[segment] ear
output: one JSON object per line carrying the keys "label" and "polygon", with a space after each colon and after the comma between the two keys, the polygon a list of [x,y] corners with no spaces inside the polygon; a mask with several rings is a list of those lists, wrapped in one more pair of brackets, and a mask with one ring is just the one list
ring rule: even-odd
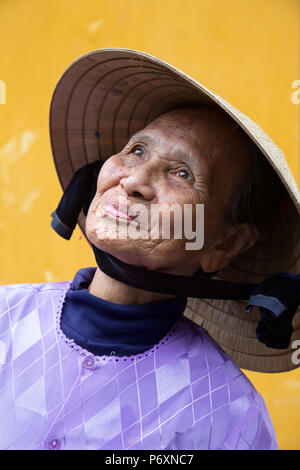
{"label": "ear", "polygon": [[231,261],[233,259],[246,250],[255,244],[259,236],[259,231],[254,225],[250,225],[245,223],[237,226],[230,225],[225,227],[214,243],[205,250],[200,258],[200,264],[202,269],[206,272],[218,271],[224,269]]}

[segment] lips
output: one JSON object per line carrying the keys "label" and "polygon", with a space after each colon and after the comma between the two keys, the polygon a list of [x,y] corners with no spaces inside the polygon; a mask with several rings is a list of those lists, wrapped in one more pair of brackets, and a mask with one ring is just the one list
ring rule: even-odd
{"label": "lips", "polygon": [[136,219],[137,215],[129,215],[129,207],[126,205],[121,205],[117,203],[108,201],[110,202],[106,202],[101,206],[103,210],[106,214],[110,215],[118,219],[122,219],[130,222]]}

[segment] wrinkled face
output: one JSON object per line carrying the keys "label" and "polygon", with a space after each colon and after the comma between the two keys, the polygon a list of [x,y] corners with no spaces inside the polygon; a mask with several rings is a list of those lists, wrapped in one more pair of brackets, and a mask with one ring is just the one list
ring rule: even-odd
{"label": "wrinkled face", "polygon": [[[228,205],[237,180],[244,178],[250,168],[250,159],[246,142],[241,135],[234,131],[234,123],[216,108],[204,106],[197,108],[190,108],[174,110],[160,116],[142,130],[133,135],[125,147],[118,153],[105,161],[99,174],[96,193],[89,210],[86,222],[86,233],[88,238],[94,245],[127,263],[169,273],[191,275],[201,268],[205,271],[209,272],[224,268],[237,253],[244,250],[252,243],[248,237],[245,243],[240,243],[236,247],[232,229],[225,217],[225,210]],[[197,218],[196,210],[197,204],[204,204],[204,243],[202,248],[196,251],[186,249],[187,240],[184,235],[178,239],[174,237],[174,217],[170,217],[170,238],[164,238],[160,229],[158,238],[153,238],[153,224],[144,224],[145,210],[150,220],[151,206],[160,207],[168,207],[174,204],[182,208],[183,215],[187,203],[191,209],[191,227],[196,228]],[[144,229],[143,237],[128,237],[128,224],[136,224],[137,228]],[[134,217],[128,218],[128,208],[141,204],[144,211],[134,213]],[[117,203],[119,210],[121,200],[121,213],[116,211]],[[148,231],[148,239],[144,234]]]}

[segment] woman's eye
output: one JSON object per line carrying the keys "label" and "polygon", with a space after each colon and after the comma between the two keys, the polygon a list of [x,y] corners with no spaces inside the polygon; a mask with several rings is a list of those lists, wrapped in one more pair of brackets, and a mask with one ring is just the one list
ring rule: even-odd
{"label": "woman's eye", "polygon": [[177,172],[177,175],[181,177],[182,178],[189,180],[193,180],[193,178],[189,171],[187,170],[182,169]]}
{"label": "woman's eye", "polygon": [[131,153],[133,153],[138,156],[142,156],[144,153],[144,147],[140,145],[136,145],[132,148]]}

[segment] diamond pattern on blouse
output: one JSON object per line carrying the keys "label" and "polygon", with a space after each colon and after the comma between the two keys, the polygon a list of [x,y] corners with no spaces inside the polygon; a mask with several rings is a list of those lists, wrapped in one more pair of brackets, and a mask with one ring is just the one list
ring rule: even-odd
{"label": "diamond pattern on blouse", "polygon": [[203,329],[184,317],[179,319],[168,335],[146,352],[128,357],[95,356],[65,337],[59,326],[60,315],[69,282],[60,283],[12,285],[0,287],[0,343],[1,347],[0,376],[0,422],[6,424],[0,427],[0,449],[9,449],[201,449],[277,449],[275,433],[263,400],[245,376]]}

